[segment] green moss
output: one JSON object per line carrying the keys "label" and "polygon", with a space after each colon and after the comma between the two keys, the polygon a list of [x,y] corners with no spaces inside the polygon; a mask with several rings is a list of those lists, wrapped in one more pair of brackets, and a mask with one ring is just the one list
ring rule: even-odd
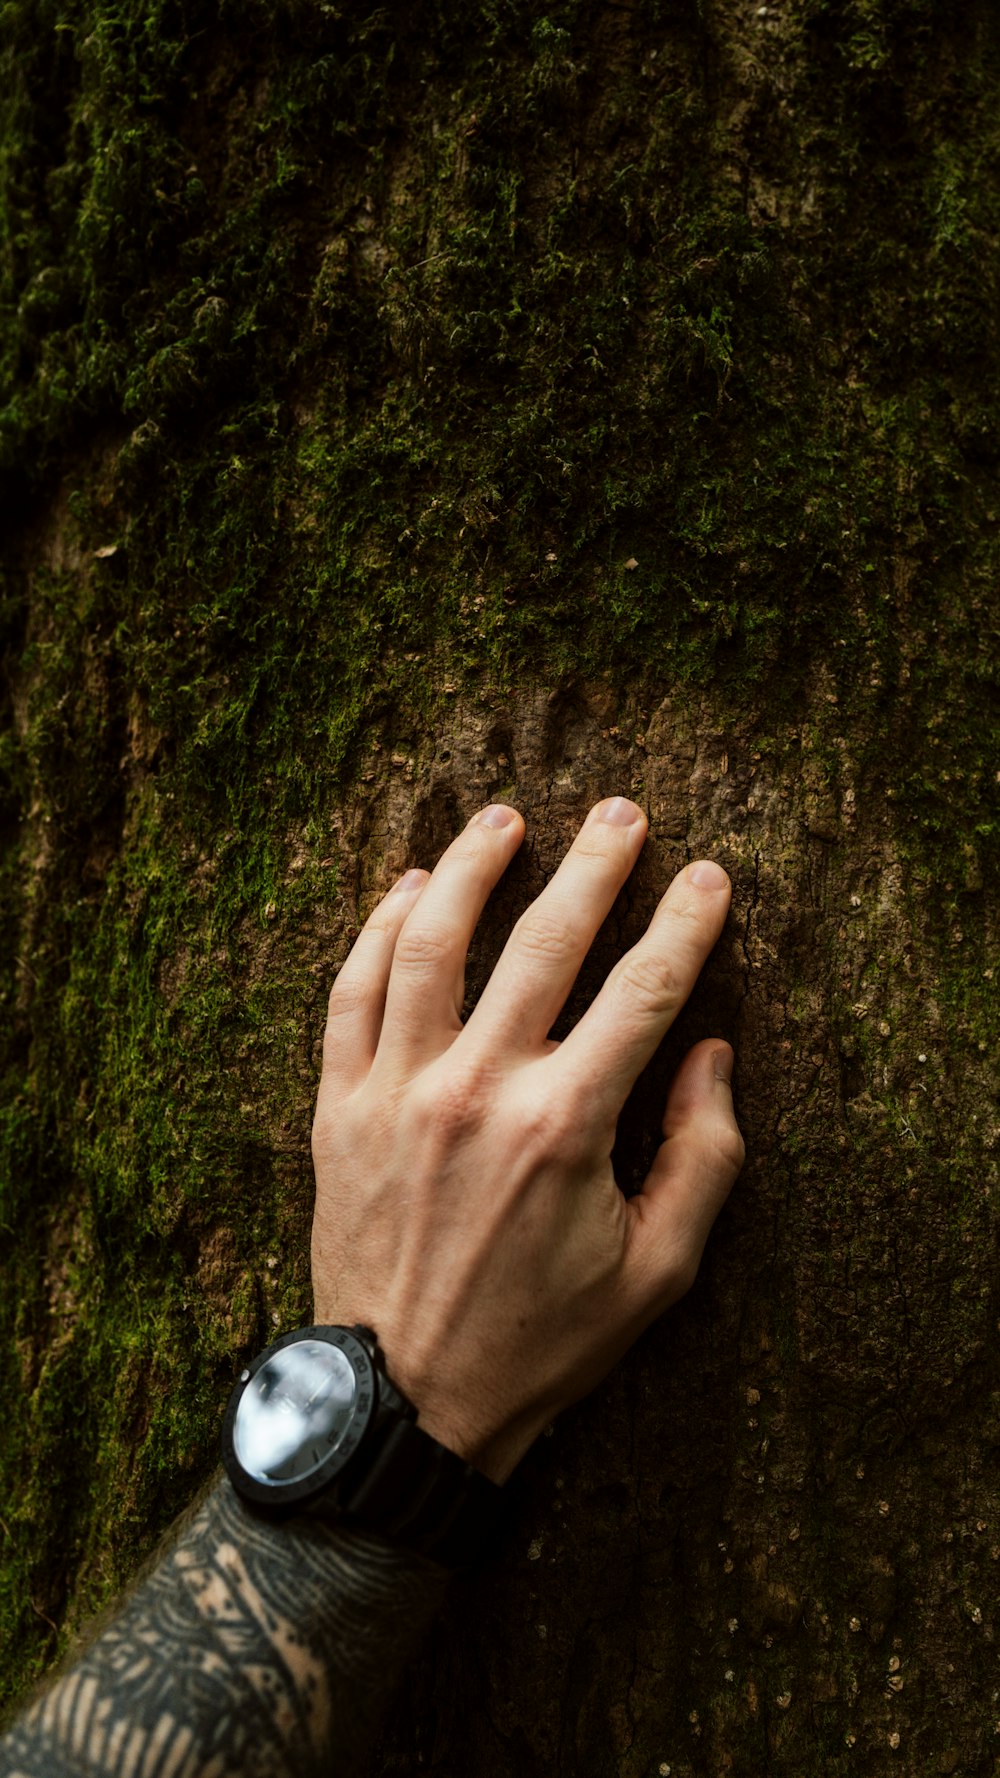
{"label": "green moss", "polygon": [[[762,735],[781,736],[821,671],[836,702],[809,701],[809,761],[836,788],[846,734],[861,781],[895,808],[914,882],[952,881],[935,940],[998,861],[995,746],[998,196],[997,51],[943,3],[803,0],[783,26],[789,96],[747,153],[716,113],[698,5],[645,8],[632,39],[601,39],[596,5],[497,5],[344,16],[306,1],[210,9],[197,0],[7,0],[0,65],[0,496],[23,515],[24,572],[13,555],[0,600],[6,732],[0,745],[0,822],[11,843],[0,877],[5,1063],[0,1222],[9,1241],[0,1337],[23,1382],[10,1401],[0,1633],[8,1686],[52,1654],[51,1620],[78,1612],[116,1581],[208,1463],[233,1350],[305,1309],[304,1260],[261,1271],[288,1202],[304,1215],[310,1185],[294,1160],[276,1177],[276,1112],[305,1128],[313,1078],[304,1039],[326,984],[297,962],[296,926],[336,896],[336,872],[322,869],[325,813],[356,782],[370,737],[441,717],[448,683],[504,690],[577,672],[641,692],[710,687],[722,720],[749,711]],[[990,1044],[974,964],[943,972],[945,1005],[973,1042]],[[220,1230],[240,1285],[224,1305],[191,1280]],[[266,978],[247,978],[261,932],[279,934]],[[37,541],[58,489],[72,495],[42,553]],[[307,834],[308,864],[289,874],[290,832]],[[908,1108],[886,1099],[898,1136]]]}
{"label": "green moss", "polygon": [[[2,1476],[6,1520],[17,1557],[4,1571],[4,1613],[18,1627],[21,1676],[49,1650],[45,1618],[60,1615],[66,1562],[83,1564],[83,1596],[125,1578],[148,1541],[150,1526],[169,1516],[213,1457],[220,1397],[231,1369],[232,1343],[267,1336],[265,1305],[282,1319],[309,1311],[302,1251],[284,1252],[273,1186],[273,1139],[263,1107],[290,1095],[300,1119],[309,1118],[301,1083],[287,1079],[295,976],[233,994],[248,949],[242,924],[273,888],[273,862],[267,837],[243,838],[240,871],[221,869],[215,885],[178,846],[178,834],[146,808],[136,814],[129,841],[91,901],[79,897],[30,958],[40,986],[33,1005],[30,1067],[4,1123],[2,1221],[17,1238],[4,1318],[4,1338],[16,1343],[23,1383]],[[221,1230],[225,1244],[221,1277],[203,1269]],[[277,1242],[282,1274],[275,1287],[260,1266]],[[51,1574],[34,1552],[59,1547],[64,1555]],[[227,1292],[234,1270],[244,1281],[232,1303]],[[99,1576],[90,1567],[89,1541],[101,1552]],[[30,1452],[30,1475],[14,1456]],[[112,1552],[103,1527],[115,1527]]]}

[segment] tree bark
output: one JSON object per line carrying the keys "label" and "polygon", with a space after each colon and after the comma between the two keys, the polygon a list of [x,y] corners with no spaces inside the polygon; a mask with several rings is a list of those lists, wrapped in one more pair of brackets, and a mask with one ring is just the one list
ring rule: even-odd
{"label": "tree bark", "polygon": [[623,791],[649,812],[648,843],[553,1032],[564,1036],[687,858],[715,855],[734,878],[734,912],[691,1004],[628,1101],[614,1155],[622,1189],[635,1190],[653,1158],[670,1070],[699,1036],[730,1038],[748,1160],[690,1295],[526,1459],[512,1539],[454,1602],[386,1734],[377,1770],[483,1778],[988,1773],[1000,1770],[997,1168],[997,769],[1000,24],[990,7],[920,0],[695,1],[342,10],[296,0],[228,9],[11,0],[2,97],[3,642],[0,1214],[7,1428],[0,1452],[0,1669],[12,1699],[56,1658],[69,1632],[122,1583],[213,1465],[225,1392],[246,1352],[308,1317],[309,1129],[326,992],[362,921],[402,869],[429,866],[476,808],[498,796],[523,810],[529,835],[487,908],[468,965],[471,1010],[518,915],[551,876],[592,800]]}

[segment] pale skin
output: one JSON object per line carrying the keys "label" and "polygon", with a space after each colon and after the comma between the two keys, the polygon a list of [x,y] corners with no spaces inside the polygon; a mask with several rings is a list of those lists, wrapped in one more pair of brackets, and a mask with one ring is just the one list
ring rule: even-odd
{"label": "pale skin", "polygon": [[733,1051],[722,1039],[705,1039],[687,1054],[670,1087],[662,1122],[663,1140],[639,1194],[627,1201],[615,1183],[610,1156],[625,1098],[681,1009],[723,927],[732,895],[727,874],[709,859],[691,863],[670,883],[643,938],[616,964],[588,1010],[562,1043],[548,1037],[590,947],[639,855],[649,826],[639,806],[615,796],[594,806],[550,883],[519,920],[468,1022],[462,1023],[467,951],[485,902],[525,836],[524,818],[507,805],[492,805],[472,820],[430,872],[412,872],[374,910],[337,977],[330,1000],[312,1145],[316,1176],[312,1269],[317,1323],[366,1323],[378,1331],[390,1375],[417,1406],[424,1428],[502,1484],[546,1424],[596,1385],[645,1328],[683,1295],[694,1281],[706,1238],[745,1158],[730,1091]]}
{"label": "pale skin", "polygon": [[[425,1429],[502,1484],[544,1426],[598,1383],[644,1328],[690,1288],[710,1229],[744,1159],[729,1083],[734,1055],[723,1039],[705,1039],[687,1054],[666,1097],[662,1142],[639,1195],[624,1199],[610,1162],[619,1114],[631,1088],[685,1002],[726,920],[731,888],[723,870],[706,859],[687,866],[668,887],[643,938],[614,967],[589,1009],[561,1044],[548,1035],[647,835],[646,817],[627,798],[610,798],[595,807],[548,886],[517,923],[476,1009],[462,1025],[467,949],[486,900],[525,836],[523,817],[501,804],[473,819],[430,872],[418,870],[379,903],[339,973],[331,995],[313,1137],[316,1183],[311,1263],[317,1322],[374,1327],[391,1377],[416,1406]],[[170,1549],[0,1740],[0,1775],[9,1778],[359,1778],[399,1677],[413,1657],[445,1595],[446,1570],[358,1526],[296,1515],[280,1523],[253,1513],[222,1477],[176,1532]]]}

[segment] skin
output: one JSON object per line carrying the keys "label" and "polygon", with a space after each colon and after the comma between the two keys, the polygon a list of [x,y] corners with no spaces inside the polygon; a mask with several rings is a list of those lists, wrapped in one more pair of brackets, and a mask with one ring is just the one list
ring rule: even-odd
{"label": "skin", "polygon": [[[331,997],[313,1139],[317,1183],[311,1262],[318,1323],[364,1323],[377,1330],[390,1372],[432,1434],[502,1483],[544,1425],[597,1383],[643,1329],[692,1284],[709,1230],[744,1158],[729,1087],[733,1052],[719,1039],[695,1045],[678,1070],[665,1106],[662,1143],[640,1193],[627,1202],[615,1183],[610,1158],[619,1113],[632,1086],[682,1006],[724,924],[731,894],[726,875],[707,860],[687,867],[668,888],[643,939],[615,966],[593,1004],[562,1044],[548,1037],[588,949],[641,851],[647,824],[637,805],[616,797],[596,806],[546,890],[518,922],[474,1014],[461,1024],[467,947],[488,896],[525,835],[521,815],[503,806],[483,812],[448,848],[432,873],[413,872],[374,911],[337,978]],[[445,1594],[447,1570],[349,1522],[257,1516],[222,1478],[177,1531],[171,1547],[60,1677],[37,1697],[0,1743],[0,1773],[19,1778],[352,1778],[361,1772],[401,1674],[412,1660]]]}
{"label": "skin", "polygon": [[330,999],[313,1141],[316,1187],[311,1262],[317,1323],[362,1322],[377,1329],[392,1377],[417,1406],[422,1426],[501,1483],[547,1423],[595,1386],[649,1323],[679,1299],[693,1282],[709,1231],[745,1159],[729,1086],[734,1054],[722,1039],[706,1039],[687,1054],[666,1098],[661,1146],[639,1194],[626,1201],[615,1181],[610,1157],[623,1102],[687,999],[726,919],[732,888],[722,868],[707,859],[688,865],[669,885],[642,940],[617,963],[585,1015],[561,1044],[548,1037],[586,955],[642,849],[649,826],[637,804],[618,796],[595,805],[549,884],[517,923],[475,1011],[462,1023],[467,951],[485,902],[523,840],[526,826],[516,809],[494,804],[474,818],[429,873],[411,871],[373,912],[337,978]]}

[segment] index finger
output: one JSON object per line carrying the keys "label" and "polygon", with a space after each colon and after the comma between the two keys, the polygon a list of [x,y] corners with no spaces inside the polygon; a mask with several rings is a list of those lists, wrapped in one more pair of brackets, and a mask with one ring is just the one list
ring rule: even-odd
{"label": "index finger", "polygon": [[708,859],[690,863],[671,883],[642,939],[615,965],[591,1006],[545,1064],[552,1080],[557,1070],[571,1092],[586,1092],[586,1123],[614,1128],[627,1096],[690,995],[704,964],[723,930],[731,899],[731,883],[722,868]]}

